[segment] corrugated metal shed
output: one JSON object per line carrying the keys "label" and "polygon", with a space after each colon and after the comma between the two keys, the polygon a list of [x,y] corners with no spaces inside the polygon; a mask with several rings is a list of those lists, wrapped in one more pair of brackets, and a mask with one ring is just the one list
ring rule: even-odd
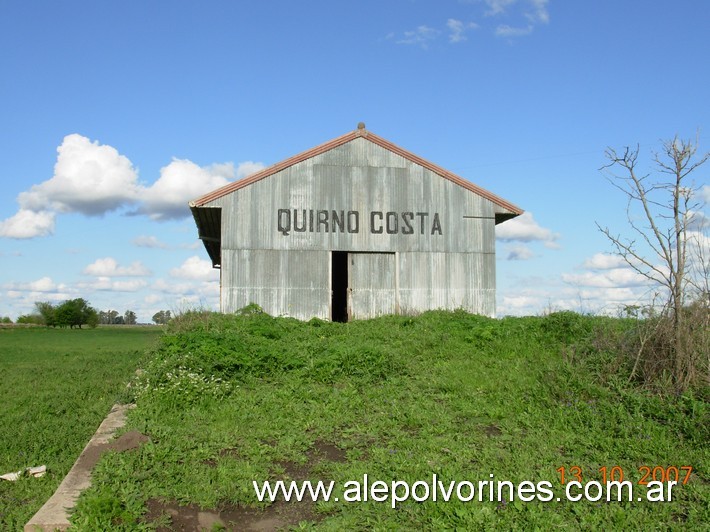
{"label": "corrugated metal shed", "polygon": [[365,130],[365,126],[219,189],[190,203],[198,230],[214,266],[222,268],[221,304],[223,312],[232,312],[253,301],[270,313],[307,319],[314,316],[326,319],[364,318],[392,312],[415,312],[436,308],[461,308],[492,316],[495,311],[495,225],[522,213],[515,205]]}

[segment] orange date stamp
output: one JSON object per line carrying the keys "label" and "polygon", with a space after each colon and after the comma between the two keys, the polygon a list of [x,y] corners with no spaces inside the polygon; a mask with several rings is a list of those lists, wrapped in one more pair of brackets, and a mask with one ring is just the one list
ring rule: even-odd
{"label": "orange date stamp", "polygon": [[[689,480],[693,470],[693,466],[655,466],[653,467],[644,465],[637,468],[638,474],[637,484],[646,486],[650,482],[660,482],[664,483],[671,482],[679,483],[685,485]],[[601,477],[601,482],[605,484],[608,482],[624,482],[626,475],[624,469],[618,465],[610,467],[604,466],[596,470]],[[556,469],[560,477],[560,483],[563,485],[573,480],[582,484],[584,476],[583,470],[580,466],[574,465],[569,467],[562,466]]]}

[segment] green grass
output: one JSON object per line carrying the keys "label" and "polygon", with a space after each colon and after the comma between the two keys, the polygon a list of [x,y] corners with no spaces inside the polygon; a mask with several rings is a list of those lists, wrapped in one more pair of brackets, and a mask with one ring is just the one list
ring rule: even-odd
{"label": "green grass", "polygon": [[[613,354],[589,350],[588,336],[597,326],[624,327],[624,322],[559,314],[544,318],[487,319],[460,312],[429,312],[417,317],[390,317],[344,324],[274,318],[256,312],[237,316],[207,315],[177,323],[146,362],[144,375],[133,385],[138,407],[130,413],[127,429],[139,430],[153,440],[134,452],[106,454],[95,470],[93,487],[82,495],[73,521],[79,530],[156,528],[146,516],[146,501],[157,499],[219,511],[266,507],[255,496],[251,482],[289,478],[288,463],[309,467],[308,479],[335,480],[339,485],[367,474],[372,480],[429,480],[434,472],[442,480],[495,480],[551,482],[561,496],[558,468],[580,466],[585,480],[599,480],[599,468],[619,466],[634,484],[641,478],[640,466],[694,466],[691,482],[674,490],[674,500],[668,503],[514,502],[401,502],[394,511],[387,503],[319,502],[313,517],[299,526],[329,530],[356,529],[547,529],[551,528],[702,529],[710,522],[710,446],[710,408],[707,402],[691,395],[661,398],[638,391],[608,372],[616,366]],[[346,462],[306,463],[317,442],[329,442],[346,452]]]}
{"label": "green grass", "polygon": [[0,530],[19,530],[52,494],[114,403],[125,393],[125,386],[137,367],[138,361],[162,330],[156,327],[137,328],[102,327],[95,329],[70,330],[38,328],[9,328],[0,330],[0,474],[44,464],[48,467],[47,476],[40,478],[24,478],[14,482],[0,480]]}

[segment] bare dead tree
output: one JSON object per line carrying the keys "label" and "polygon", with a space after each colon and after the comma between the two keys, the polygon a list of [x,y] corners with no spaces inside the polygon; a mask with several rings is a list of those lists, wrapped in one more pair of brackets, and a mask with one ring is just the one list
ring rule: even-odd
{"label": "bare dead tree", "polygon": [[[710,153],[696,157],[697,143],[676,138],[662,143],[662,151],[654,154],[656,173],[640,174],[638,161],[639,149],[626,147],[621,153],[610,147],[605,153],[609,163],[602,167],[609,181],[627,197],[627,220],[632,232],[632,237],[622,236],[597,223],[597,227],[611,242],[616,252],[635,271],[646,278],[665,295],[662,313],[672,320],[672,359],[670,365],[678,391],[685,390],[694,374],[693,355],[686,350],[683,311],[690,286],[707,286],[707,279],[694,278],[692,272],[703,272],[689,255],[698,246],[690,238],[698,238],[694,226],[704,221],[700,188],[691,182],[691,175],[710,158]],[[707,267],[703,273],[707,276]]]}

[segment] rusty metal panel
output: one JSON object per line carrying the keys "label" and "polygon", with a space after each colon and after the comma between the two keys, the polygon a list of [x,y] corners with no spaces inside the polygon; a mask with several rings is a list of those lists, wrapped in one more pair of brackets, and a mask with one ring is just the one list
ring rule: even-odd
{"label": "rusty metal panel", "polygon": [[389,314],[394,314],[396,309],[396,276],[395,253],[349,253],[348,258],[348,316],[352,319],[366,319]]}
{"label": "rusty metal panel", "polygon": [[221,304],[222,312],[231,313],[251,303],[256,303],[272,316],[288,316],[305,320],[315,317],[330,319],[330,256],[328,252],[295,250],[278,251],[272,250],[222,250],[222,277]]}
{"label": "rusty metal panel", "polygon": [[461,253],[400,253],[398,257],[399,269],[399,287],[398,296],[401,312],[405,314],[426,310],[441,309],[455,310],[460,308],[472,312],[490,316],[495,316],[495,256],[491,254]]}

